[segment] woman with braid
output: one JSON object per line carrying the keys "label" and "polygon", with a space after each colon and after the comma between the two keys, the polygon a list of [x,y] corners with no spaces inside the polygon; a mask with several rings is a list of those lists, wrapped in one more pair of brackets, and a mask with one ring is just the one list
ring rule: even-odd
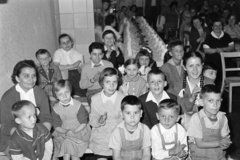
{"label": "woman with braid", "polygon": [[183,83],[183,89],[179,92],[178,97],[178,102],[181,106],[182,110],[184,114],[182,121],[182,125],[187,129],[188,128],[188,124],[193,113],[197,112],[198,106],[201,106],[199,98],[199,94],[201,90],[202,87],[207,84],[214,84],[212,80],[203,76],[202,73],[203,63],[203,59],[200,53],[196,52],[188,52],[184,55],[183,59],[184,71],[185,69],[183,81],[178,83]]}

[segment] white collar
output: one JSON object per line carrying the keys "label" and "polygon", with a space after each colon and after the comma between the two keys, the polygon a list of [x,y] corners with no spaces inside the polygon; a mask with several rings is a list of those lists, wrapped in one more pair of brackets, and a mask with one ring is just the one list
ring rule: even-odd
{"label": "white collar", "polygon": [[152,101],[158,105],[160,104],[158,103],[160,102],[165,99],[169,99],[170,98],[166,92],[164,91],[163,90],[162,97],[160,100],[161,101],[157,102],[157,101],[153,95],[151,91],[150,91],[147,96],[146,102],[151,101]]}
{"label": "white collar", "polygon": [[[189,80],[188,75],[186,78],[191,94],[192,92],[195,87],[196,86],[192,86]],[[199,88],[200,86],[200,80],[197,85]]]}
{"label": "white collar", "polygon": [[20,100],[26,100],[31,101],[36,107],[36,104],[34,92],[33,88],[30,89],[26,92],[21,88],[19,84],[16,84],[15,89],[16,87],[16,91],[20,93]]}
{"label": "white collar", "polygon": [[177,125],[177,123],[174,125],[169,129],[164,128],[161,123],[159,123],[161,131],[163,134],[167,132],[168,134],[173,133],[177,132],[176,131],[176,127],[179,127],[175,125]]}
{"label": "white collar", "polygon": [[61,48],[61,51],[64,53],[68,53],[68,54],[72,51],[72,47],[69,51],[65,51],[65,50]]}
{"label": "white collar", "polygon": [[214,38],[219,39],[223,37],[224,36],[224,32],[222,30],[221,33],[219,37],[217,36],[216,35],[212,30],[211,34]]}
{"label": "white collar", "polygon": [[112,103],[114,103],[116,99],[117,95],[117,91],[110,97],[106,96],[104,93],[104,89],[101,91],[101,95],[103,103],[104,103],[108,100],[112,101]]}
{"label": "white collar", "polygon": [[[93,63],[93,62],[91,59],[91,68],[95,67],[93,66],[98,64]],[[103,61],[101,60],[99,63],[99,64],[104,65]]]}
{"label": "white collar", "polygon": [[58,102],[62,105],[73,105],[73,98],[71,98],[71,100],[67,103],[65,104],[60,101]]}

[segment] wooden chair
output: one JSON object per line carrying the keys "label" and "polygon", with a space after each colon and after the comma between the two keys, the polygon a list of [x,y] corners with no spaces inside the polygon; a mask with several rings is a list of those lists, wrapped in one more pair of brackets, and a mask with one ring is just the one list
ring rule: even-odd
{"label": "wooden chair", "polygon": [[232,111],[232,88],[238,86],[240,86],[240,76],[236,76],[226,77],[226,72],[233,71],[240,71],[240,68],[226,68],[225,59],[226,58],[240,58],[240,52],[221,52],[220,55],[221,55],[222,69],[222,74],[223,76],[222,81],[221,92],[225,91],[229,92],[229,113],[233,112]]}

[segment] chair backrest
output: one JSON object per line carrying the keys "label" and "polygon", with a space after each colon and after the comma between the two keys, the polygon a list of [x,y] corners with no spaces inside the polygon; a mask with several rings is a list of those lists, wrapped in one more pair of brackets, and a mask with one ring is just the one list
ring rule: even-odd
{"label": "chair backrest", "polygon": [[240,68],[237,68],[237,65],[236,68],[226,68],[225,59],[226,58],[237,58],[239,57],[240,59],[240,52],[221,52],[220,55],[221,55],[222,69],[222,77],[223,75],[222,80],[221,92],[223,92],[224,86],[224,81],[226,77],[226,72],[229,71],[240,71]]}

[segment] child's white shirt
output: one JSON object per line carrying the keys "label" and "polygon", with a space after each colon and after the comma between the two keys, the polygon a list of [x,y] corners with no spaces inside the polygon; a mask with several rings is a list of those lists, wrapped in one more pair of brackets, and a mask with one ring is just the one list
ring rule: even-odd
{"label": "child's white shirt", "polygon": [[151,129],[152,145],[152,155],[155,159],[162,160],[170,157],[169,154],[169,149],[173,148],[174,146],[174,144],[170,144],[165,146],[166,150],[164,150],[162,143],[162,141],[157,125],[160,125],[160,128],[163,135],[164,139],[166,143],[175,141],[176,126],[175,125],[177,125],[178,129],[178,140],[180,143],[181,144],[185,144],[186,146],[184,149],[187,153],[188,149],[187,138],[187,134],[185,130],[180,124],[176,123],[173,127],[169,129],[166,129],[159,123],[159,124],[157,124]]}

